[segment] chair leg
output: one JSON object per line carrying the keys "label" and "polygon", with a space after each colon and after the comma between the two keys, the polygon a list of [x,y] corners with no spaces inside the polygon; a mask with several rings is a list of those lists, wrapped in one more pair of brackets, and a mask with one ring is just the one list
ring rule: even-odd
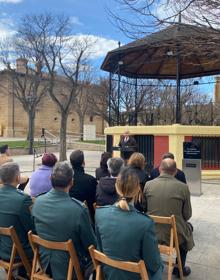
{"label": "chair leg", "polygon": [[101,269],[101,265],[98,265],[96,269],[96,280],[103,280],[102,270]]}
{"label": "chair leg", "polygon": [[173,265],[172,258],[172,254],[169,255],[168,268],[168,280],[172,280]]}
{"label": "chair leg", "polygon": [[183,275],[183,271],[181,258],[179,248],[176,250],[177,256],[177,261],[178,265],[177,263],[178,266],[180,278],[182,280],[184,279]]}

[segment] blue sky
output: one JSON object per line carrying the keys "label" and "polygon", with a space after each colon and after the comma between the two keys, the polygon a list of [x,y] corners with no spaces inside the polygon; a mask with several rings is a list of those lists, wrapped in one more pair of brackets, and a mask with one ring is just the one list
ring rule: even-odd
{"label": "blue sky", "polygon": [[[0,0],[0,37],[10,35],[16,29],[16,25],[20,18],[28,14],[36,14],[45,12],[49,12],[53,14],[64,14],[70,17],[76,34],[83,34],[92,35],[98,38],[96,52],[97,54],[93,62],[96,68],[99,69],[102,62],[107,52],[117,47],[118,40],[124,43],[131,41],[111,23],[107,15],[106,8],[113,8],[116,12],[118,8],[114,0]],[[203,86],[201,89],[209,93],[213,92],[213,85],[206,86]]]}
{"label": "blue sky", "polygon": [[107,18],[105,10],[107,6],[111,6],[113,2],[112,0],[67,0],[0,0],[0,9],[1,13],[5,13],[11,18],[15,20],[24,15],[31,13],[35,13],[50,12],[55,14],[59,14],[63,13],[75,19],[76,32],[86,33],[103,36],[116,39],[117,41],[118,34],[117,30],[111,24]]}
{"label": "blue sky", "polygon": [[107,52],[117,47],[118,45],[118,41],[125,43],[129,42],[129,39],[125,37],[122,33],[118,31],[116,27],[112,25],[107,15],[106,9],[110,8],[114,5],[115,9],[115,4],[114,0],[41,0],[0,0],[0,37],[9,35],[16,29],[16,25],[21,17],[30,14],[35,14],[47,12],[54,14],[64,14],[70,17],[73,25],[74,32],[77,34],[83,34],[92,35],[98,38],[97,43],[97,48],[95,60],[93,61],[96,68],[99,68]]}

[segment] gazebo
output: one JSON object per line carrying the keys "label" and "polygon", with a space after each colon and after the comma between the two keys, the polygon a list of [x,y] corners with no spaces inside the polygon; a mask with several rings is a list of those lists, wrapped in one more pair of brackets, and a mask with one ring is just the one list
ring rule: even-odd
{"label": "gazebo", "polygon": [[[220,73],[220,31],[212,29],[208,27],[195,26],[182,23],[175,23],[162,30],[130,43],[111,51],[107,54],[101,67],[101,69],[110,73],[110,82],[113,74],[118,75],[118,100],[120,97],[120,86],[121,76],[132,78],[136,80],[134,84],[137,88],[137,79],[157,79],[172,80],[176,81],[176,124],[169,126],[137,126],[137,113],[136,116],[136,125],[127,127],[119,126],[119,121],[116,122],[118,126],[106,128],[105,133],[107,136],[107,150],[119,143],[120,136],[125,130],[129,130],[136,137],[139,151],[145,155],[147,162],[150,167],[157,166],[161,159],[162,154],[169,151],[175,154],[177,164],[181,169],[183,156],[183,142],[191,142],[199,143],[201,147],[203,175],[204,178],[213,178],[220,177],[220,156],[218,152],[220,145],[220,127],[214,126],[190,126],[180,125],[181,121],[181,113],[180,92],[181,80],[206,76],[215,75]],[[110,85],[109,102],[111,97],[111,81]],[[114,151],[114,155],[119,155],[119,151]],[[119,105],[117,117],[119,119]]]}
{"label": "gazebo", "polygon": [[[163,79],[176,80],[176,123],[181,123],[180,90],[181,80],[191,78],[215,75],[220,73],[220,31],[205,27],[196,26],[182,23],[175,23],[162,30],[108,52],[102,64],[101,69],[110,73],[110,78],[113,73],[118,75],[118,99],[120,96],[120,80],[121,76],[137,79]],[[137,115],[136,122],[137,124]]]}

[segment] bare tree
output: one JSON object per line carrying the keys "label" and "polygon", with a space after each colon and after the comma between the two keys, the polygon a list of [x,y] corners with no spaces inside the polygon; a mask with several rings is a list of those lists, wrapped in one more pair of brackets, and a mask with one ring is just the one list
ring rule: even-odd
{"label": "bare tree", "polygon": [[[40,61],[38,56],[23,46],[28,43],[23,37],[15,35],[10,41],[2,42],[0,50],[0,60],[3,65],[6,69],[5,71],[10,74],[11,80],[12,85],[11,86],[12,90],[10,92],[20,103],[28,116],[28,133],[27,138],[29,141],[29,154],[33,154],[34,128],[35,121],[36,111],[43,96],[47,95],[48,89],[48,85],[47,81],[43,78],[42,71],[42,65]],[[12,57],[12,53],[17,58],[16,63],[16,69],[14,66],[14,61]]]}
{"label": "bare tree", "polygon": [[114,0],[118,3],[117,10],[108,8],[108,12],[114,24],[129,37],[136,38],[153,32],[151,30],[157,30],[167,25],[178,21],[179,14],[182,14],[182,21],[202,26],[206,26],[210,27],[214,30],[219,31],[220,2],[215,0],[164,0],[160,1],[154,0]]}
{"label": "bare tree", "polygon": [[80,128],[80,139],[83,140],[83,128],[86,114],[89,113],[90,107],[89,96],[89,92],[91,87],[90,83],[84,83],[80,85],[79,85],[77,90],[78,92],[76,99],[74,100],[73,107],[78,115]]}
{"label": "bare tree", "polygon": [[[84,69],[87,62],[88,52],[90,44],[88,38],[80,38],[73,36],[73,33],[71,29],[71,25],[68,17],[62,16],[53,16],[49,14],[43,14],[45,15],[27,16],[23,18],[20,26],[18,32],[27,39],[29,43],[28,45],[30,49],[35,50],[42,59],[49,81],[49,93],[51,98],[58,108],[61,114],[60,135],[60,160],[66,160],[66,141],[67,121],[71,108],[71,106],[77,95],[77,88],[80,80],[81,74]],[[62,81],[64,87],[61,94],[56,90],[59,86]]]}

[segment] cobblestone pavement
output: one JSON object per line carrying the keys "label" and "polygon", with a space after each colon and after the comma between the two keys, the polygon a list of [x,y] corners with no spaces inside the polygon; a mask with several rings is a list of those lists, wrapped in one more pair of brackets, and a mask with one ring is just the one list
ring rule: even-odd
{"label": "cobblestone pavement", "polygon": [[[199,197],[194,196],[191,198],[193,211],[193,215],[191,222],[194,227],[194,237],[196,245],[191,252],[188,253],[187,264],[191,267],[193,273],[185,279],[191,280],[220,280],[220,269],[219,265],[220,259],[220,190],[220,181],[216,180],[214,181],[203,181],[202,187],[203,195]],[[101,152],[94,152],[86,151],[85,154],[86,169],[90,174],[94,174],[94,170],[99,164]],[[33,167],[33,157],[29,156],[14,156],[14,161],[18,162],[21,167],[21,171],[28,175],[31,174]],[[40,164],[41,160],[39,157],[36,161],[36,169]],[[4,273],[0,273],[0,280],[4,280]],[[164,271],[163,279],[167,279],[166,274]]]}

